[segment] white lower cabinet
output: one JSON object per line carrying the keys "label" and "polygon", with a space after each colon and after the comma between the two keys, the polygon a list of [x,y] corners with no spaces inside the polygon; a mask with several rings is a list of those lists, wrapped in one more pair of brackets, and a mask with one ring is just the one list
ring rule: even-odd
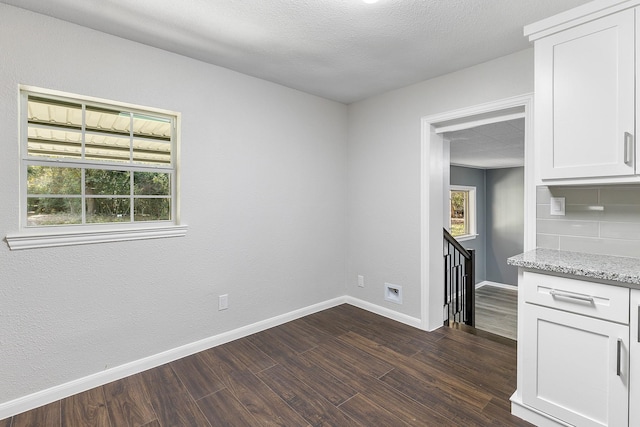
{"label": "white lower cabinet", "polygon": [[631,290],[630,315],[630,378],[629,397],[630,407],[629,426],[640,426],[640,329],[639,325],[640,321],[640,290]]}
{"label": "white lower cabinet", "polygon": [[[525,271],[521,276],[520,325],[518,341],[520,349],[518,392],[521,396],[523,406],[540,416],[533,421],[540,425],[609,426],[640,426],[639,414],[632,413],[629,425],[629,396],[632,389],[632,411],[640,402],[640,391],[629,387],[633,382],[633,374],[640,379],[640,365],[640,343],[630,341],[629,310],[629,289],[621,287]],[[640,291],[636,291],[636,303],[640,307]],[[635,350],[635,361],[630,357]]]}
{"label": "white lower cabinet", "polygon": [[626,426],[628,413],[628,379],[629,375],[628,356],[629,326],[549,308],[529,304],[523,316],[525,339],[522,343],[525,369],[522,394],[524,403],[570,424],[578,426]]}

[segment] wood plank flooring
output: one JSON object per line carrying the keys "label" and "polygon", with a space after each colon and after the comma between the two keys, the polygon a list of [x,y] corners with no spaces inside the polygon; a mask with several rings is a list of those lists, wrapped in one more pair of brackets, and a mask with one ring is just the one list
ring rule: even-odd
{"label": "wood plank flooring", "polygon": [[513,340],[517,340],[517,290],[501,288],[495,286],[485,285],[475,290],[476,328],[490,332]]}
{"label": "wood plank flooring", "polygon": [[454,328],[441,328],[433,332],[424,332],[348,305],[341,305],[123,379],[1,421],[0,427],[126,426],[163,427],[192,426],[463,426],[529,426],[529,424],[511,415],[509,398],[516,386],[516,351],[514,342],[482,332],[473,335]]}

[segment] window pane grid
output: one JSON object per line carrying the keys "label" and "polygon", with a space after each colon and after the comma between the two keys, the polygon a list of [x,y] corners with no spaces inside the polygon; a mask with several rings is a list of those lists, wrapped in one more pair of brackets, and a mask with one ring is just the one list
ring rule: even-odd
{"label": "window pane grid", "polygon": [[30,198],[44,198],[42,197],[51,198],[76,198],[80,199],[84,196],[80,195],[70,194],[31,194],[31,193],[27,195]]}
{"label": "window pane grid", "polygon": [[82,224],[86,224],[87,222],[87,218],[86,195],[86,170],[85,168],[81,168],[81,175],[82,203],[82,213],[81,211]]}
{"label": "window pane grid", "polygon": [[[81,142],[82,140],[81,153],[81,158],[84,160],[86,157],[86,105],[82,104],[82,118],[81,127],[82,137]],[[85,223],[85,219],[84,210],[83,208],[83,223]],[[84,169],[83,171],[83,177],[84,175]],[[84,181],[83,183],[83,189],[84,187]]]}
{"label": "window pane grid", "polygon": [[[23,91],[26,118],[24,122],[25,135],[23,163],[27,171],[26,202],[26,226],[74,225],[150,221],[169,222],[173,220],[175,207],[174,199],[174,119],[150,113],[141,113],[123,108],[98,105],[55,97],[50,98]],[[77,173],[79,191],[68,194],[68,181],[72,182]]]}
{"label": "window pane grid", "polygon": [[475,227],[476,215],[475,194],[476,190],[475,187],[467,186],[452,185],[450,191],[450,215],[449,222],[451,235],[456,238],[461,237],[475,237],[476,233],[476,225]]}
{"label": "window pane grid", "polygon": [[453,237],[469,234],[467,217],[468,209],[468,191],[455,191],[451,190],[451,233]]}
{"label": "window pane grid", "polygon": [[39,165],[50,166],[53,164],[60,167],[80,167],[100,169],[125,170],[130,171],[153,171],[158,170],[167,173],[173,173],[173,168],[169,165],[126,164],[122,164],[102,162],[88,159],[89,160],[74,159],[72,160],[59,158],[52,161],[42,160],[42,157],[25,158],[24,160],[30,165]]}
{"label": "window pane grid", "polygon": [[27,95],[27,113],[28,133],[27,156],[61,158],[65,157],[96,160],[106,162],[122,162],[131,164],[172,165],[173,127],[173,120],[165,117],[141,114],[121,109],[116,110],[80,103],[76,103]]}
{"label": "window pane grid", "polygon": [[[130,206],[134,206],[134,200],[133,198],[135,186],[134,185],[134,181],[135,171],[134,173],[130,173],[129,180],[129,188],[130,202]],[[131,222],[135,222],[135,213],[134,209],[130,209],[129,212],[129,219]],[[131,150],[131,156],[133,156],[133,152]]]}

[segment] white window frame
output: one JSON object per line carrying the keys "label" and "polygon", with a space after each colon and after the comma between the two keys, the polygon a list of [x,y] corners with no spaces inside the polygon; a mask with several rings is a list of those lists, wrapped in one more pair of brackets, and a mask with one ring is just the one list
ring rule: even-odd
{"label": "white window frame", "polygon": [[[51,90],[24,85],[19,85],[20,123],[20,231],[6,235],[6,240],[11,250],[123,241],[186,236],[187,226],[180,224],[180,177],[179,170],[180,124],[180,113],[171,111]],[[148,114],[170,119],[172,123],[172,135],[171,166],[162,170],[171,174],[171,220],[142,222],[61,225],[36,227],[27,225],[27,167],[32,164],[94,168],[104,168],[105,162],[82,159],[53,159],[29,157],[27,150],[28,128],[26,99],[29,94],[54,99],[59,99],[109,108],[116,108],[136,114]],[[129,165],[122,169],[133,171],[159,171],[159,168],[148,168]]]}
{"label": "white window frame", "polygon": [[[476,187],[472,186],[450,185],[449,200],[449,205],[451,205],[451,191],[461,191],[468,192],[469,196],[467,218],[469,232],[466,234],[458,236],[454,236],[458,241],[462,241],[474,239],[478,236],[477,231],[477,227],[476,192]],[[451,215],[448,215],[449,226],[449,230],[451,230]]]}

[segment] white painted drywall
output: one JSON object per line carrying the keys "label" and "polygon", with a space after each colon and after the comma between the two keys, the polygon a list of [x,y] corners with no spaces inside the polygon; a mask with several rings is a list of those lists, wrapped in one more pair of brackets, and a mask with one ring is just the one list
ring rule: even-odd
{"label": "white painted drywall", "polygon": [[[420,313],[420,118],[429,115],[533,91],[533,53],[529,50],[363,101],[347,107],[221,68],[0,4],[0,165],[0,235],[18,230],[18,146],[17,85],[21,83],[182,112],[182,220],[190,227],[186,238],[142,241],[11,252],[5,244],[0,249],[0,403],[304,307],[345,294],[345,280],[349,296],[419,319]],[[403,306],[384,302],[383,283],[403,286]],[[229,310],[217,312],[217,297],[229,293]],[[365,276],[365,288],[357,288],[357,273]]]}
{"label": "white painted drywall", "polygon": [[[347,115],[345,106],[241,74],[6,5],[0,3],[0,237],[18,230],[19,199],[18,88],[19,83],[182,112],[182,222],[189,226],[187,237],[10,252],[5,242],[0,247],[0,404],[38,391],[211,336],[345,294],[346,224],[345,200]],[[217,312],[219,294],[229,294],[229,310]]]}
{"label": "white painted drywall", "polygon": [[524,249],[524,167],[486,170],[486,222],[487,235],[486,242],[486,280],[488,281],[518,286],[518,268],[507,264],[507,258],[522,253]]}
{"label": "white painted drywall", "polygon": [[[398,311],[410,316],[420,317],[421,298],[420,275],[420,193],[421,117],[428,116],[533,92],[533,51],[529,49],[508,56],[349,105],[348,180],[348,260],[347,279],[348,293],[357,298]],[[403,286],[403,306],[384,302],[383,286],[385,282]],[[364,275],[365,288],[357,287],[357,275]]]}

